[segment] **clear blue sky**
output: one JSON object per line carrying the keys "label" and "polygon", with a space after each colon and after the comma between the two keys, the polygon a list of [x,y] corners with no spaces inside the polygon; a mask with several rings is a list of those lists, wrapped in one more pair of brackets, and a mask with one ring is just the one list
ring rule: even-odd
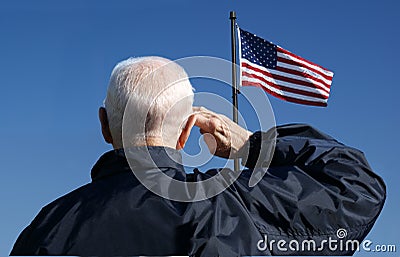
{"label": "clear blue sky", "polygon": [[[57,1],[25,1],[11,0],[0,2],[0,109],[1,115],[0,128],[1,212],[0,254],[8,254],[17,236],[45,204],[90,181],[90,169],[100,155],[111,148],[102,141],[97,118],[97,111],[104,98],[110,72],[117,62],[130,56],[159,55],[173,59],[198,55],[215,56],[230,60],[229,10],[236,10],[239,26],[276,43],[297,54],[333,70],[335,75],[327,108],[307,107],[289,103],[269,97],[275,113],[277,124],[299,122],[311,124],[342,141],[363,151],[375,171],[383,177],[387,185],[388,197],[383,212],[368,238],[376,244],[397,244],[397,254],[370,254],[370,256],[398,256],[400,251],[399,214],[400,178],[398,165],[400,115],[399,110],[400,83],[398,79],[400,34],[400,1],[265,1],[205,1],[85,1],[79,0]],[[197,91],[212,91],[229,99],[231,90],[227,87],[212,88],[199,82],[194,84]]]}

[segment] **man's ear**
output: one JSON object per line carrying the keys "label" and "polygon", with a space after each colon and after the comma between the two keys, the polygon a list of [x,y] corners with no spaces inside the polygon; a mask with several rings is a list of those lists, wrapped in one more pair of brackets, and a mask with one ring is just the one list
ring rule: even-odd
{"label": "man's ear", "polygon": [[99,119],[101,124],[102,134],[104,138],[105,141],[110,144],[113,144],[113,140],[112,138],[108,120],[107,115],[106,109],[104,107],[100,107],[99,110]]}
{"label": "man's ear", "polygon": [[185,126],[182,130],[177,142],[176,149],[179,150],[183,149],[190,135],[190,133],[196,121],[196,117],[195,115],[191,115],[188,119]]}

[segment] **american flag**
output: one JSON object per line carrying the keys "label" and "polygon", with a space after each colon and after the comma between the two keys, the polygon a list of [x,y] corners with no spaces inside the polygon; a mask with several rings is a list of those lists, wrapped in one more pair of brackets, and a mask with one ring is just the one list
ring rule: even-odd
{"label": "american flag", "polygon": [[238,28],[240,47],[241,86],[255,86],[260,87],[268,93],[274,96],[287,101],[302,104],[316,106],[327,106],[327,102],[329,95],[333,76],[333,72],[326,69],[314,63],[304,59],[266,40],[244,30]]}

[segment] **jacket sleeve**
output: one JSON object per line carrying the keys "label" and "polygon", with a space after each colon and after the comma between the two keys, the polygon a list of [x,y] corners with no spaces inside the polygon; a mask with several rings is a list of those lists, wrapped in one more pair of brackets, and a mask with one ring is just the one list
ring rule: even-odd
{"label": "jacket sleeve", "polygon": [[[261,141],[260,132],[256,133],[250,140],[250,156],[245,164],[249,169],[243,171],[236,185],[238,191],[260,232],[268,237],[268,241],[286,240],[286,249],[283,253],[276,247],[269,249],[272,254],[348,255],[354,253],[354,246],[350,242],[346,247],[346,241],[357,240],[360,245],[362,241],[371,229],[383,207],[386,195],[385,185],[382,179],[373,172],[362,152],[356,149],[346,146],[327,135],[307,125],[285,125],[276,128],[277,135],[276,144],[272,160],[267,169],[268,157],[260,149],[262,145],[271,143],[268,134]],[[251,187],[248,184],[251,174],[261,170],[266,173],[255,187]],[[316,248],[308,247],[302,248],[302,241],[311,239],[316,242]],[[300,242],[299,249],[294,242],[292,250],[288,245],[291,239]],[[338,240],[335,248],[335,243],[331,248],[325,240]],[[344,242],[340,248],[340,241]]]}

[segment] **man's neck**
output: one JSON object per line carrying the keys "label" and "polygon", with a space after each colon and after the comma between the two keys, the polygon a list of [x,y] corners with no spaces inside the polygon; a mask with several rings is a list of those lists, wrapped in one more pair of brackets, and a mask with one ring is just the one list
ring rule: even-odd
{"label": "man's neck", "polygon": [[[154,146],[167,147],[175,149],[176,147],[176,145],[172,146],[173,145],[169,144],[164,140],[160,137],[154,136],[146,136],[146,137],[141,139],[133,140],[130,146]],[[118,147],[114,146],[114,149],[121,148],[123,147]]]}

